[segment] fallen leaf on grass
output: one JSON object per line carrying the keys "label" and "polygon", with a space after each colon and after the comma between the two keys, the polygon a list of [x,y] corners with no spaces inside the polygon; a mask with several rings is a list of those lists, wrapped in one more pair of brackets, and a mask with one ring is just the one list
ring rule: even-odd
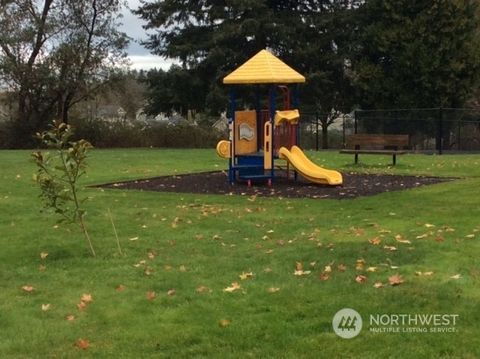
{"label": "fallen leaf on grass", "polygon": [[75,320],[75,316],[71,314],[69,315],[67,315],[65,319],[68,321],[72,321]]}
{"label": "fallen leaf on grass", "polygon": [[281,290],[280,289],[279,287],[271,287],[267,289],[267,292],[271,293],[275,293]]}
{"label": "fallen leaf on grass", "polygon": [[42,272],[46,270],[46,266],[44,265],[40,265],[38,269],[41,273]]}
{"label": "fallen leaf on grass", "polygon": [[40,258],[43,260],[47,258],[49,254],[48,252],[41,252],[40,254]]}
{"label": "fallen leaf on grass", "polygon": [[320,273],[319,278],[321,281],[325,281],[329,279],[330,278],[330,274],[325,272],[321,272],[323,273]]}
{"label": "fallen leaf on grass", "polygon": [[294,272],[294,275],[297,276],[303,276],[308,275],[312,272],[311,271],[307,271],[301,270],[296,269]]}
{"label": "fallen leaf on grass", "polygon": [[239,276],[240,279],[243,280],[249,279],[253,277],[253,273],[251,272],[242,272]]}
{"label": "fallen leaf on grass", "polygon": [[416,239],[424,239],[428,237],[430,235],[427,233],[424,234],[416,236]]}
{"label": "fallen leaf on grass", "polygon": [[385,249],[389,251],[395,251],[398,249],[394,246],[391,246],[385,245],[384,248]]}
{"label": "fallen leaf on grass", "polygon": [[87,304],[93,301],[93,298],[91,294],[83,294],[81,298],[81,302],[87,303]]}
{"label": "fallen leaf on grass", "polygon": [[219,326],[223,328],[228,327],[231,323],[231,321],[227,319],[221,319],[219,322]]}
{"label": "fallen leaf on grass", "polygon": [[450,279],[452,279],[457,280],[461,278],[461,274],[457,274],[450,277]]}
{"label": "fallen leaf on grass", "polygon": [[473,239],[475,236],[475,234],[469,234],[465,236],[465,237],[469,239]]}
{"label": "fallen leaf on grass", "polygon": [[139,237],[133,237],[128,239],[131,241],[135,241],[139,239]]}
{"label": "fallen leaf on grass", "polygon": [[379,289],[377,288],[381,288],[385,286],[382,282],[375,282],[373,286],[373,287]]}
{"label": "fallen leaf on grass", "polygon": [[222,290],[225,292],[233,292],[240,289],[241,287],[239,283],[237,282],[232,282],[230,287],[227,287]]}
{"label": "fallen leaf on grass", "polygon": [[397,274],[394,275],[389,277],[388,280],[390,285],[392,286],[396,286],[401,284],[404,283],[404,280],[401,275]]}
{"label": "fallen leaf on grass", "polygon": [[146,296],[147,300],[151,301],[156,298],[156,293],[153,291],[148,291],[146,294]]}
{"label": "fallen leaf on grass", "polygon": [[213,291],[208,287],[204,286],[200,286],[196,288],[196,292],[201,294],[204,293],[210,293]]}
{"label": "fallen leaf on grass", "polygon": [[295,270],[292,275],[301,276],[307,275],[311,273],[312,272],[308,270],[306,271],[303,270],[303,263],[301,262],[296,262],[295,265]]}
{"label": "fallen leaf on grass", "polygon": [[361,259],[357,259],[356,262],[356,270],[363,270],[365,263],[366,263],[364,259],[362,257]]}
{"label": "fallen leaf on grass", "polygon": [[51,305],[49,304],[42,304],[41,307],[42,311],[48,311],[50,309]]}
{"label": "fallen leaf on grass", "polygon": [[81,311],[82,311],[86,308],[87,304],[85,302],[81,301],[81,302],[77,304],[77,308]]}
{"label": "fallen leaf on grass", "polygon": [[167,291],[167,295],[170,296],[174,296],[176,294],[176,290],[175,289],[171,289]]}
{"label": "fallen leaf on grass", "polygon": [[368,278],[366,276],[362,275],[357,275],[355,279],[356,282],[359,283],[364,283],[366,282]]}
{"label": "fallen leaf on grass", "polygon": [[89,348],[90,344],[88,340],[80,338],[75,342],[75,346],[80,349],[85,350]]}
{"label": "fallen leaf on grass", "polygon": [[187,270],[186,266],[185,265],[181,265],[179,268],[179,271],[182,272],[186,272]]}
{"label": "fallen leaf on grass", "polygon": [[432,228],[436,226],[434,224],[426,223],[424,226],[427,228]]}
{"label": "fallen leaf on grass", "polygon": [[409,244],[411,244],[411,241],[403,238],[403,236],[399,234],[398,233],[395,237],[395,240],[400,243]]}
{"label": "fallen leaf on grass", "polygon": [[153,269],[149,267],[147,267],[144,269],[144,273],[147,277],[148,276],[152,275],[153,271]]}
{"label": "fallen leaf on grass", "polygon": [[347,266],[343,264],[339,264],[337,267],[337,268],[339,271],[344,272],[347,268]]}
{"label": "fallen leaf on grass", "polygon": [[24,286],[22,286],[22,290],[29,293],[33,292],[36,289],[32,286],[26,285]]}
{"label": "fallen leaf on grass", "polygon": [[332,272],[332,268],[331,265],[328,265],[324,267],[324,272],[326,273],[330,273]]}
{"label": "fallen leaf on grass", "polygon": [[127,288],[123,285],[121,284],[117,286],[115,290],[118,292],[122,292]]}
{"label": "fallen leaf on grass", "polygon": [[376,272],[378,268],[376,267],[368,267],[366,271],[369,272]]}
{"label": "fallen leaf on grass", "polygon": [[369,244],[370,243],[373,245],[379,245],[381,243],[381,239],[377,237],[374,238],[369,240]]}

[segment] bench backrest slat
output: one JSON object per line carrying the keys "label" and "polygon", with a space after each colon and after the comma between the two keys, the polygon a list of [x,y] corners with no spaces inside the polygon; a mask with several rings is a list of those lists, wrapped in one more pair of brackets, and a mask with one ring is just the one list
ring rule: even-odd
{"label": "bench backrest slat", "polygon": [[409,135],[394,135],[372,134],[353,134],[351,135],[347,135],[346,140],[346,148],[351,149],[361,148],[362,149],[381,149],[392,148],[403,149],[409,146]]}

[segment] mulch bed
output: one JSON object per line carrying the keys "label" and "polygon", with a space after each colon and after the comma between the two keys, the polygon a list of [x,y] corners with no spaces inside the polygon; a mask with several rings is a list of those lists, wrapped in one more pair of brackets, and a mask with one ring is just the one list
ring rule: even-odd
{"label": "mulch bed", "polygon": [[342,186],[329,186],[307,183],[298,175],[298,181],[281,176],[275,178],[274,184],[270,187],[265,183],[255,183],[250,187],[243,181],[231,186],[228,182],[226,172],[209,172],[159,177],[147,179],[107,184],[99,186],[104,188],[127,189],[164,192],[233,195],[277,197],[290,198],[310,198],[319,199],[323,198],[336,199],[349,199],[364,196],[369,196],[385,192],[391,192],[449,181],[454,179],[448,178],[413,176],[382,175],[368,174],[342,173],[344,182]]}

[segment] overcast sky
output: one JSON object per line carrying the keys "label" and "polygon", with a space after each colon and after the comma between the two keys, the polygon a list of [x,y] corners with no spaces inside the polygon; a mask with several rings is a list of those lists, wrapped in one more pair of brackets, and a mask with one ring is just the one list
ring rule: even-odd
{"label": "overcast sky", "polygon": [[[130,12],[127,8],[123,10],[123,16],[122,23],[123,21],[122,31],[132,38],[127,52],[132,64],[132,69],[150,69],[155,67],[159,68],[168,69],[172,62],[157,56],[150,54],[148,50],[143,47],[139,44],[139,40],[146,38],[146,33],[142,26],[144,22]],[[129,9],[137,9],[140,5],[140,0],[127,0]]]}

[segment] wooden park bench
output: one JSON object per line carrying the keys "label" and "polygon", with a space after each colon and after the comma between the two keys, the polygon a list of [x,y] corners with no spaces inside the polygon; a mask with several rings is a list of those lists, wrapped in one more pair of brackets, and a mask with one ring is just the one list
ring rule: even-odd
{"label": "wooden park bench", "polygon": [[392,155],[393,165],[396,165],[396,156],[407,153],[406,149],[409,145],[409,135],[393,135],[371,134],[355,134],[346,136],[346,148],[341,150],[340,153],[347,154],[355,154],[355,163],[358,163],[358,154]]}

